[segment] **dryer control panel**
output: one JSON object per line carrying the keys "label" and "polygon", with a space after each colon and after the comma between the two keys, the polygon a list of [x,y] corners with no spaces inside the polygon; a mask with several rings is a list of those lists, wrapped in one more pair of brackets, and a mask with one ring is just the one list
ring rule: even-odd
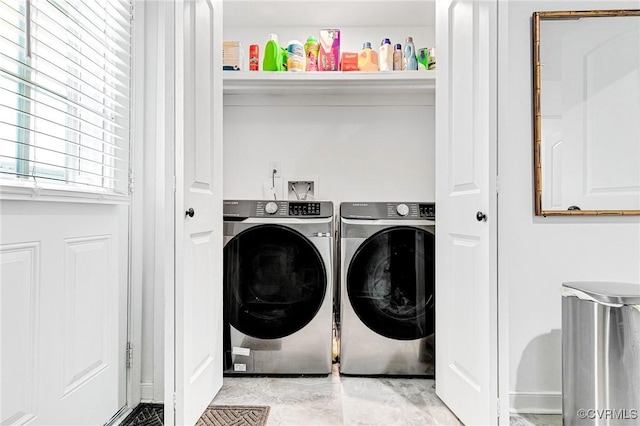
{"label": "dryer control panel", "polygon": [[347,203],[342,203],[340,207],[340,214],[342,218],[361,219],[379,219],[410,220],[422,219],[435,220],[435,203],[429,202],[422,203],[408,202],[351,202]]}

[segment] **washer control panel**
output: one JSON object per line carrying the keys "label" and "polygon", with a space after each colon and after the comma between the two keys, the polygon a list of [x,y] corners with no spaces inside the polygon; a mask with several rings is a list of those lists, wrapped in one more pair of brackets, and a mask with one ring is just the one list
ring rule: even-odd
{"label": "washer control panel", "polygon": [[319,216],[321,212],[321,204],[318,202],[289,202],[289,216]]}
{"label": "washer control panel", "polygon": [[340,209],[340,214],[342,218],[361,219],[385,219],[408,220],[422,219],[435,220],[435,203],[389,202],[354,202],[350,203],[342,203]]}
{"label": "washer control panel", "polygon": [[272,218],[295,217],[324,218],[333,217],[333,203],[326,201],[316,201],[308,202],[304,201],[264,200],[225,200],[223,203],[223,215],[226,220],[242,220],[246,218],[257,217]]}
{"label": "washer control panel", "polygon": [[435,220],[435,204],[433,203],[425,203],[423,204],[419,204],[419,214],[421,218],[424,218],[431,219]]}

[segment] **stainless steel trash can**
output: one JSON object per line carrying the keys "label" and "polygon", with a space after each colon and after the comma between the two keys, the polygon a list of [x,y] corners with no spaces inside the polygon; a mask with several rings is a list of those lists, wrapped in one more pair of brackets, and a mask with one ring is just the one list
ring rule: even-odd
{"label": "stainless steel trash can", "polygon": [[578,425],[621,425],[628,426],[640,424],[640,284],[605,282],[566,282],[562,288],[562,372],[563,394],[563,422],[565,426]]}

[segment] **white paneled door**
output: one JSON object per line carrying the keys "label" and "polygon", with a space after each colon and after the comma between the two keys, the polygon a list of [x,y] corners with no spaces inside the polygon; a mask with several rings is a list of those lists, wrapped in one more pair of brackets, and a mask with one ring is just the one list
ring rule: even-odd
{"label": "white paneled door", "polygon": [[125,405],[126,391],[125,350],[127,335],[128,206],[31,201],[3,201],[2,206],[0,257],[1,377],[0,424],[5,425],[21,424],[38,425],[103,425]]}
{"label": "white paneled door", "polygon": [[203,0],[186,0],[176,3],[176,163],[176,268],[175,291],[175,424],[190,425],[195,423],[222,385],[222,142],[222,62],[221,1]]}
{"label": "white paneled door", "polygon": [[440,0],[436,3],[438,60],[437,78],[436,173],[437,231],[436,290],[437,298],[436,321],[436,362],[436,393],[466,425],[488,425],[498,423],[497,396],[497,269],[495,241],[497,223],[495,181],[496,172],[497,92],[497,1]]}

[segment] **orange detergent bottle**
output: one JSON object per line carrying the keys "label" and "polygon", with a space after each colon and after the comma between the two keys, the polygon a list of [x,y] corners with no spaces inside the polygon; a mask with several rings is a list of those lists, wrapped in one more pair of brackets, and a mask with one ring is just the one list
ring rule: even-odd
{"label": "orange detergent bottle", "polygon": [[358,56],[358,69],[361,71],[379,71],[378,56],[377,52],[372,49],[370,41],[363,44],[363,48],[360,52]]}

